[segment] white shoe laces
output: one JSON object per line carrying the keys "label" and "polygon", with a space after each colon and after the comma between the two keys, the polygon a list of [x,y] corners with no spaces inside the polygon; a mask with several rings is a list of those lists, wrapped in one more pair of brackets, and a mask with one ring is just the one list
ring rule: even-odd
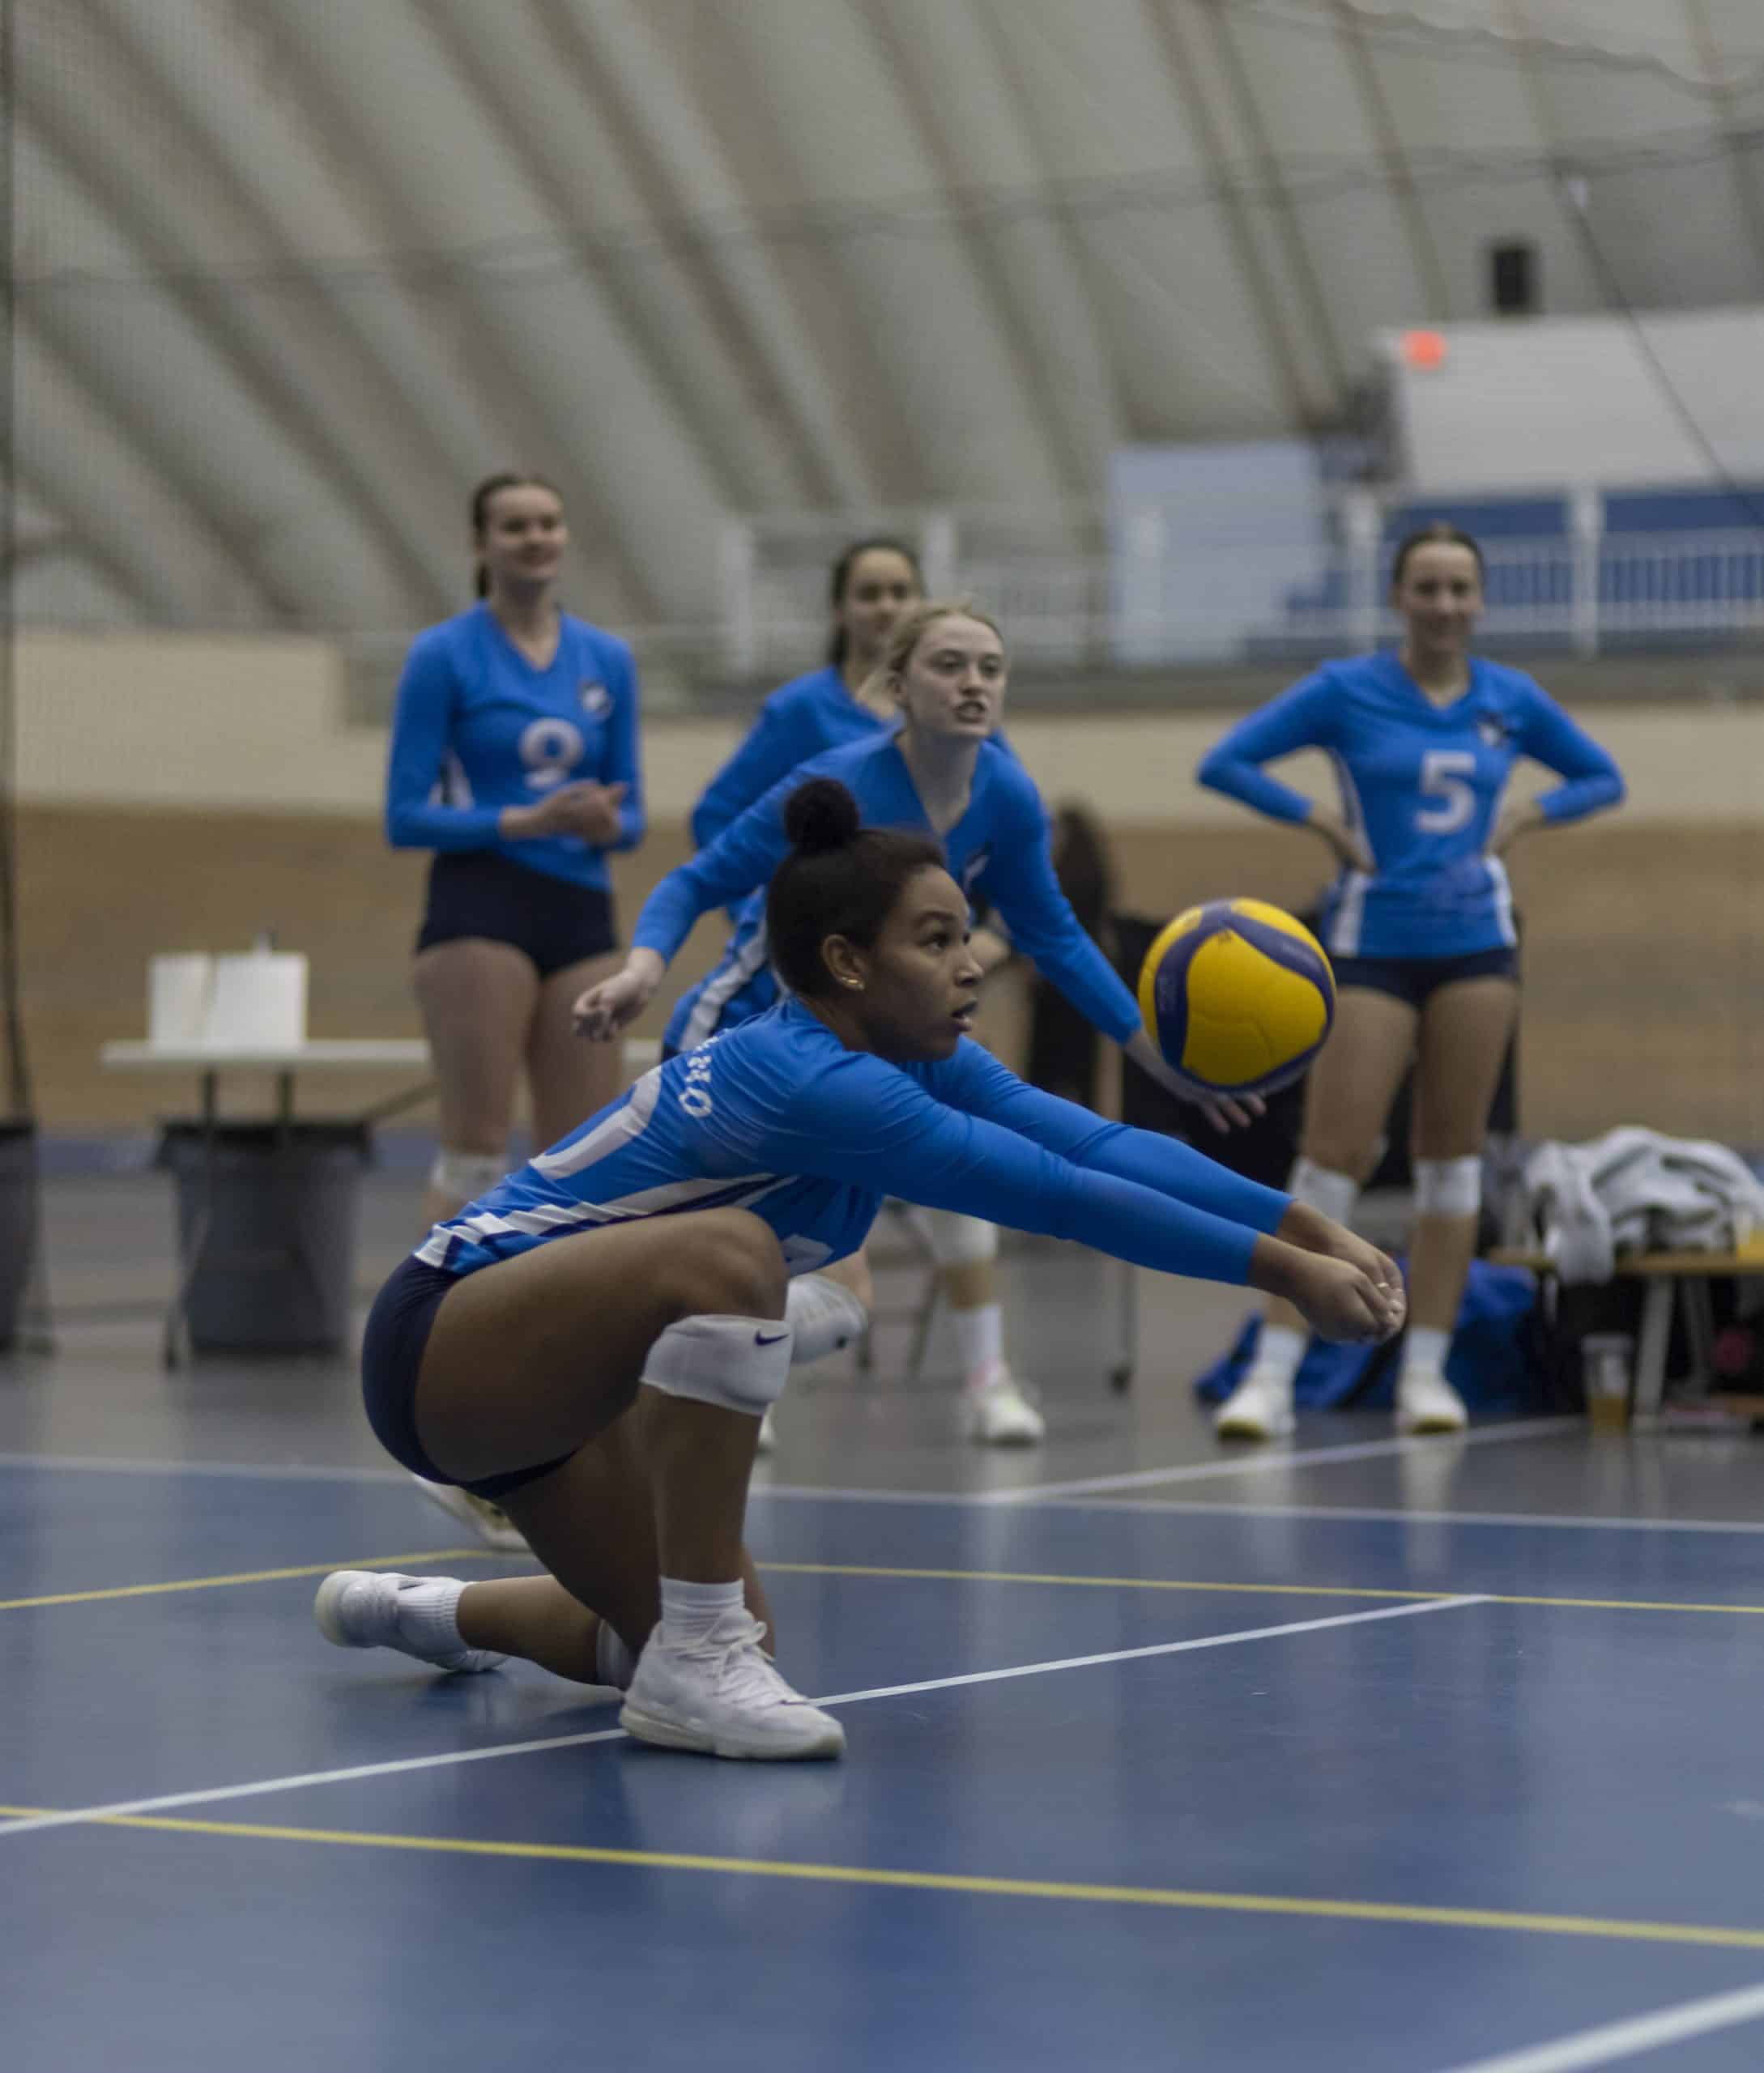
{"label": "white shoe laces", "polygon": [[767,1631],[765,1624],[747,1614],[726,1614],[706,1641],[679,1652],[684,1658],[711,1666],[711,1675],[719,1698],[739,1705],[806,1705],[809,1703],[790,1687],[761,1645]]}

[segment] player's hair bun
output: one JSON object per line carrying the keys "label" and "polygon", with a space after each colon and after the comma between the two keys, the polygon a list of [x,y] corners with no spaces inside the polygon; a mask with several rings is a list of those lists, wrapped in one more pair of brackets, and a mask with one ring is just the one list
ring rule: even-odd
{"label": "player's hair bun", "polygon": [[819,778],[807,782],[795,791],[785,804],[784,830],[796,850],[807,855],[834,852],[849,845],[859,832],[862,820],[856,799],[846,786],[833,778]]}

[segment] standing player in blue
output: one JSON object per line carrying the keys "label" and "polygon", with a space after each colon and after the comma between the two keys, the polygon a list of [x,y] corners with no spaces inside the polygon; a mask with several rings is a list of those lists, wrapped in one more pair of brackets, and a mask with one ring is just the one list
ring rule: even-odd
{"label": "standing player in blue", "polygon": [[[1516,941],[1504,855],[1517,838],[1617,804],[1624,791],[1617,764],[1525,674],[1470,655],[1468,644],[1482,605],[1483,557],[1475,540],[1452,526],[1436,524],[1404,539],[1393,561],[1391,597],[1405,628],[1399,651],[1326,666],[1232,730],[1200,764],[1199,780],[1275,818],[1310,827],[1336,852],[1343,867],[1327,897],[1323,934],[1340,989],[1336,1027],[1310,1076],[1302,1154],[1290,1181],[1293,1194],[1344,1224],[1372,1167],[1394,1097],[1411,1060],[1416,1067],[1412,1149],[1417,1218],[1412,1258],[1410,1324],[1396,1390],[1399,1424],[1413,1431],[1455,1431],[1465,1424],[1465,1407],[1443,1373],[1476,1232],[1487,1120],[1518,1011]],[[1222,1436],[1265,1439],[1292,1429],[1293,1381],[1305,1344],[1296,1317],[1276,1303],[1268,1311],[1252,1367],[1216,1417]],[[1337,813],[1266,775],[1261,765],[1306,747],[1330,754],[1341,790]],[[1566,781],[1532,802],[1500,804],[1510,771],[1522,757],[1543,764]]]}
{"label": "standing player in blue", "polygon": [[896,622],[923,598],[922,576],[916,557],[908,546],[892,538],[875,535],[848,544],[833,564],[829,581],[831,622],[825,665],[786,683],[765,699],[754,725],[705,789],[689,819],[696,847],[704,849],[742,813],[807,760],[832,748],[868,738],[897,722],[893,701],[871,687]]}
{"label": "standing player in blue", "polygon": [[[701,850],[800,766],[827,751],[874,736],[899,724],[900,709],[880,672],[890,635],[901,615],[923,601],[922,575],[915,555],[899,540],[877,535],[849,543],[832,565],[829,587],[832,619],[826,666],[786,684],[767,699],[752,729],[708,785],[691,817],[692,832]],[[996,1273],[997,1232],[993,1226],[948,1211],[929,1211],[925,1225],[961,1363],[972,1436],[988,1444],[1034,1444],[1045,1432],[1041,1415],[1018,1387],[1006,1356]],[[856,1260],[837,1279],[867,1306],[870,1293],[867,1268]],[[986,969],[1008,956],[1008,947],[983,930],[975,943]],[[772,1444],[772,1420],[762,1429],[762,1451]]]}
{"label": "standing player in blue", "polygon": [[[743,900],[735,931],[716,968],[675,1007],[666,1041],[684,1050],[769,1007],[778,998],[763,889],[788,850],[784,806],[803,775],[826,774],[851,788],[869,824],[926,828],[945,844],[950,870],[965,891],[998,908],[1017,947],[1076,1007],[1165,1085],[1169,1070],[1143,1032],[1135,998],[1072,914],[1051,865],[1046,815],[1037,789],[1019,761],[991,738],[1000,721],[1008,673],[1004,645],[993,622],[969,607],[936,601],[918,606],[897,622],[877,677],[902,717],[897,730],[829,751],[775,786],[692,860],[665,876],[644,905],[623,971],[586,992],[577,1011],[585,1034],[610,1040],[644,1008],[698,918],[722,904]],[[965,1361],[969,1434],[986,1442],[1037,1441],[1044,1428],[1003,1360],[1001,1322],[995,1300],[990,1305],[990,1341],[973,1334]],[[803,1360],[823,1337],[809,1328],[809,1310],[819,1304],[850,1337],[863,1328],[869,1289],[816,1277],[792,1293]],[[991,1260],[995,1234],[942,1219],[944,1241],[974,1262]]]}
{"label": "standing player in blue", "polygon": [[792,1353],[785,1281],[859,1247],[886,1194],[1093,1245],[1145,1266],[1279,1293],[1329,1338],[1382,1338],[1400,1322],[1401,1296],[1393,1264],[1315,1211],[1226,1171],[1171,1139],[1127,1129],[1027,1087],[965,1037],[981,973],[969,942],[969,905],[929,836],[861,827],[854,800],[824,781],[801,787],[786,811],[788,853],[768,892],[769,938],[790,998],[648,1073],[627,1095],[433,1232],[381,1289],[363,1341],[368,1415],[388,1451],[415,1472],[461,1480],[506,1504],[549,1574],[481,1583],[347,1570],[326,1577],[314,1602],[320,1630],[340,1646],[387,1646],[450,1671],[485,1671],[514,1654],[581,1681],[624,1684],[624,1727],[650,1743],[736,1758],[837,1756],[844,1730],[786,1683],[764,1647],[769,1615],[741,1538],[761,1414],[783,1389]]}
{"label": "standing player in blue", "polygon": [[[536,476],[504,472],[479,484],[471,501],[479,600],[471,610],[420,633],[411,649],[398,688],[389,759],[385,826],[393,846],[433,850],[414,977],[437,1083],[441,1147],[429,1177],[424,1220],[432,1224],[492,1185],[505,1171],[518,1079],[526,1068],[535,1141],[549,1143],[611,1099],[619,1086],[619,1054],[589,1051],[569,1036],[567,1004],[606,969],[616,946],[607,855],[642,840],[644,818],[637,739],[638,689],[630,650],[622,641],[560,609],[552,594],[569,534],[559,493]],[[515,1547],[494,1515],[461,1507],[461,1517]]]}

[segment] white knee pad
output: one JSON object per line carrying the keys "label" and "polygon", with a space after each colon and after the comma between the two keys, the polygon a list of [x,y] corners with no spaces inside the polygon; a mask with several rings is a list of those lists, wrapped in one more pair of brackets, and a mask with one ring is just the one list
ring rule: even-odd
{"label": "white knee pad", "polygon": [[1361,1191],[1360,1184],[1349,1175],[1323,1167],[1302,1156],[1296,1162],[1288,1181],[1288,1193],[1296,1200],[1344,1225],[1348,1223]]}
{"label": "white knee pad", "polygon": [[790,1363],[794,1333],[788,1322],[752,1317],[698,1314],[680,1321],[664,1330],[649,1351],[641,1378],[644,1385],[672,1395],[688,1398],[758,1418],[778,1399],[784,1388]]}
{"label": "white knee pad", "polygon": [[825,1275],[811,1273],[793,1278],[788,1286],[785,1317],[795,1333],[791,1365],[804,1365],[819,1360],[862,1337],[868,1325],[868,1312],[850,1288]]}
{"label": "white knee pad", "polygon": [[1417,1160],[1414,1162],[1415,1204],[1418,1213],[1462,1217],[1477,1214],[1482,1198],[1482,1160],[1479,1155],[1446,1160]]}
{"label": "white knee pad", "polygon": [[933,1209],[926,1212],[932,1252],[939,1267],[947,1267],[975,1264],[995,1259],[998,1250],[998,1235],[996,1225],[958,1212]]}
{"label": "white knee pad", "polygon": [[437,1192],[471,1202],[497,1185],[510,1169],[505,1157],[499,1154],[485,1154],[441,1148],[437,1154],[429,1173],[429,1185]]}

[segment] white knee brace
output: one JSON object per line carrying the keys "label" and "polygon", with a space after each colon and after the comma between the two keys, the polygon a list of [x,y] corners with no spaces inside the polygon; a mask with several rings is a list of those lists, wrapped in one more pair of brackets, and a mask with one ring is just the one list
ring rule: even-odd
{"label": "white knee brace", "polygon": [[782,1393],[790,1367],[794,1333],[785,1321],[743,1316],[699,1315],[682,1319],[666,1329],[650,1347],[641,1378],[643,1384],[663,1393],[690,1398],[759,1418]]}
{"label": "white knee brace", "polygon": [[1361,1190],[1360,1184],[1349,1175],[1322,1167],[1302,1156],[1295,1164],[1289,1176],[1287,1192],[1296,1200],[1344,1225],[1348,1223]]}
{"label": "white knee brace", "polygon": [[485,1154],[444,1148],[438,1150],[429,1172],[429,1185],[437,1192],[471,1202],[498,1184],[510,1169],[505,1157],[500,1154]]}
{"label": "white knee brace", "polygon": [[926,1211],[932,1253],[940,1268],[974,1264],[995,1259],[998,1250],[998,1232],[996,1225],[958,1212],[935,1209]]}
{"label": "white knee brace", "polygon": [[1417,1213],[1462,1217],[1477,1214],[1482,1198],[1482,1160],[1478,1155],[1445,1160],[1416,1160],[1414,1163],[1415,1203]]}
{"label": "white knee brace", "polygon": [[859,1339],[868,1326],[868,1313],[856,1296],[842,1283],[824,1275],[811,1274],[794,1277],[789,1283],[785,1317],[795,1333],[792,1365],[806,1365]]}

